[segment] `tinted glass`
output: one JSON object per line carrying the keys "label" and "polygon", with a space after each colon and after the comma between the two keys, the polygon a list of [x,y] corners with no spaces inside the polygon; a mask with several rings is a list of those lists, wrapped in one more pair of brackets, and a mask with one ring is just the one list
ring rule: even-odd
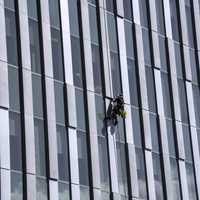
{"label": "tinted glass", "polygon": [[11,173],[11,200],[23,200],[23,188],[22,175],[20,173],[12,172]]}
{"label": "tinted glass", "polygon": [[58,155],[58,160],[59,178],[60,180],[69,181],[69,177],[68,166],[69,165],[68,160],[68,145],[66,129],[64,126],[60,126],[58,125],[56,126],[57,132],[57,137]]}
{"label": "tinted glass", "polygon": [[123,1],[124,7],[124,18],[129,19],[127,20],[132,20],[132,3],[131,2],[133,1],[129,0],[125,0]]}
{"label": "tinted glass", "polygon": [[90,200],[90,195],[89,188],[88,187],[84,187],[80,186],[80,192],[81,200]]}
{"label": "tinted glass", "polygon": [[166,73],[161,73],[162,86],[163,94],[164,108],[165,116],[171,118],[172,118],[171,100],[170,97],[171,97],[170,93],[169,82],[168,74]]}
{"label": "tinted glass", "polygon": [[76,98],[76,103],[77,119],[77,125],[78,129],[85,130],[86,126],[85,128],[85,111],[84,96],[82,91],[78,89],[75,90]]}
{"label": "tinted glass", "polygon": [[97,46],[92,44],[92,57],[93,71],[94,85],[95,91],[96,93],[100,93],[101,95],[102,91],[102,83],[101,70],[100,53],[100,48]]}
{"label": "tinted glass", "polygon": [[107,142],[106,138],[102,137],[98,137],[98,141],[99,157],[100,174],[101,182],[101,189],[104,190],[109,191],[109,170],[108,159],[108,155]]}
{"label": "tinted glass", "polygon": [[31,62],[31,67],[33,72],[40,73],[41,73],[41,68],[40,51],[40,46],[38,24],[36,21],[29,19],[29,29],[30,45]]}
{"label": "tinted glass", "polygon": [[33,106],[34,116],[41,117],[43,118],[43,101],[42,86],[41,77],[33,74],[32,76],[32,80],[33,96]]}
{"label": "tinted glass", "polygon": [[145,166],[144,159],[143,150],[139,148],[134,149],[136,150],[136,157],[137,169],[137,173],[139,188],[139,194],[140,198],[145,199],[147,199],[147,194],[146,181],[146,177]]}
{"label": "tinted glass", "polygon": [[155,152],[159,152],[159,144],[158,140],[159,142],[158,135],[158,131],[157,116],[155,115],[150,113],[150,126],[151,130],[152,146],[152,150]]}
{"label": "tinted glass", "polygon": [[27,0],[28,13],[28,17],[36,19],[38,18],[37,7],[37,0]]}
{"label": "tinted glass", "polygon": [[166,52],[165,39],[164,37],[158,36],[159,40],[159,48],[160,54],[161,66],[160,66],[162,71],[168,71],[167,66],[167,61]]}
{"label": "tinted glass", "polygon": [[69,15],[70,27],[70,31],[71,35],[79,36],[79,27],[78,12],[78,4],[77,0],[69,0]]}
{"label": "tinted glass", "polygon": [[80,41],[79,39],[75,37],[71,37],[72,56],[73,70],[74,85],[78,87],[83,87],[82,78],[82,69],[81,54]]}
{"label": "tinted glass", "polygon": [[192,200],[196,200],[197,198],[196,193],[197,193],[195,184],[194,169],[192,164],[186,163],[186,167],[187,181],[188,187],[189,199]]}
{"label": "tinted glass", "polygon": [[140,117],[139,110],[134,108],[132,108],[132,122],[133,126],[132,124],[133,129],[134,145],[138,147],[142,147],[142,141],[141,130]]}
{"label": "tinted glass", "polygon": [[140,0],[139,3],[140,13],[141,25],[145,27],[148,27],[148,23],[147,8],[147,1],[145,0]]}
{"label": "tinted glass", "polygon": [[156,195],[156,199],[163,200],[164,198],[163,188],[162,177],[163,176],[161,170],[160,160],[160,156],[157,154],[152,154],[153,159],[153,163],[154,177],[155,187]]}
{"label": "tinted glass", "polygon": [[21,123],[20,114],[12,112],[9,112],[9,123],[10,141],[10,159],[11,169],[18,170],[22,170],[22,153],[21,136]]}
{"label": "tinted glass", "polygon": [[127,178],[126,161],[125,146],[123,143],[117,142],[116,145],[117,161],[117,168],[118,178],[119,190],[120,194],[127,195],[128,191]]}
{"label": "tinted glass", "polygon": [[106,0],[106,9],[111,12],[114,12],[114,4],[113,0]]}
{"label": "tinted glass", "polygon": [[178,21],[178,17],[177,13],[178,13],[176,1],[177,2],[176,0],[170,0],[170,7],[171,19],[172,31],[172,35],[174,40],[179,41],[179,28]]}
{"label": "tinted glass", "polygon": [[147,88],[148,99],[149,109],[150,111],[156,113],[156,100],[155,91],[154,78],[153,69],[150,67],[145,67],[146,76]]}
{"label": "tinted glass", "polygon": [[[46,174],[46,165],[45,161],[46,157],[45,147],[44,130],[44,126],[43,121],[35,118],[34,120],[34,124],[35,140],[35,147],[36,165],[36,171],[37,175],[41,176],[45,176]],[[40,200],[39,198],[36,199]]]}
{"label": "tinted glass", "polygon": [[170,161],[171,177],[172,188],[172,192],[173,200],[181,200],[180,185],[178,170],[178,164],[176,159],[171,158]]}
{"label": "tinted glass", "polygon": [[63,81],[63,75],[64,77],[63,70],[63,64],[62,49],[61,36],[60,31],[57,30],[52,28],[51,31],[52,46],[52,50],[53,66],[54,78],[58,80]]}
{"label": "tinted glass", "polygon": [[56,122],[58,123],[65,124],[65,115],[64,98],[64,87],[62,83],[58,82],[54,82],[55,99],[55,104],[56,118]]}
{"label": "tinted glass", "polygon": [[9,64],[17,66],[18,64],[18,58],[17,41],[16,24],[15,17],[15,13],[11,11],[6,9],[5,12],[6,31],[6,35],[7,51],[7,60]]}
{"label": "tinted glass", "polygon": [[194,108],[195,108],[194,111],[195,111],[196,123],[197,127],[200,127],[200,100],[199,102],[200,96],[200,91],[198,86],[193,84],[192,89],[193,87],[193,92]]}
{"label": "tinted glass", "polygon": [[59,0],[49,0],[49,4],[50,20],[51,26],[59,28],[60,26],[60,18],[59,14],[60,16],[59,9]]}
{"label": "tinted glass", "polygon": [[64,183],[58,183],[59,196],[59,200],[70,200],[70,196],[69,185]]}
{"label": "tinted glass", "polygon": [[192,75],[192,82],[198,84],[198,74],[196,60],[196,54],[195,50],[190,49],[190,64]]}
{"label": "tinted glass", "polygon": [[92,6],[89,6],[89,16],[90,28],[91,42],[94,43],[99,44],[98,28],[97,23],[97,16],[96,7]]}
{"label": "tinted glass", "polygon": [[136,75],[136,70],[135,61],[131,59],[127,58],[128,70],[129,85],[130,89],[130,95],[131,105],[137,106],[138,108],[138,95],[137,82],[136,77],[137,73]]}
{"label": "tinted glass", "polygon": [[159,33],[164,35],[165,34],[164,19],[163,3],[163,1],[161,0],[155,0],[156,6],[157,24],[158,26],[157,28]]}
{"label": "tinted glass", "polygon": [[9,66],[8,69],[8,75],[9,91],[9,105],[10,109],[16,111],[20,111],[20,107],[19,90],[19,78],[18,69],[14,68]]}
{"label": "tinted glass", "polygon": [[184,77],[183,76],[183,71],[182,67],[183,67],[181,55],[181,51],[180,46],[178,43],[174,43],[175,53],[176,64],[177,76],[180,78]]}
{"label": "tinted glass", "polygon": [[4,5],[7,9],[8,8],[15,10],[15,0],[4,0]]}
{"label": "tinted glass", "polygon": [[36,200],[46,200],[48,199],[47,190],[47,184],[46,180],[41,178],[37,178],[36,181],[36,189],[37,191],[36,196]]}
{"label": "tinted glass", "polygon": [[83,133],[79,131],[77,132],[78,136],[78,156],[79,172],[79,180],[81,185],[87,185],[87,186],[89,185],[88,168],[88,163],[87,150],[86,135]]}

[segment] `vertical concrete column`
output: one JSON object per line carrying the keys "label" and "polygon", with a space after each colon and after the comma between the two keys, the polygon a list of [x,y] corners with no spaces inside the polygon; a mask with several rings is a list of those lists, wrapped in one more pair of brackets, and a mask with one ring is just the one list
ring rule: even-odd
{"label": "vertical concrete column", "polygon": [[140,12],[139,1],[141,0],[131,0],[132,2],[133,7],[132,5],[133,15],[133,19],[134,23],[140,25],[141,24],[140,21]]}
{"label": "vertical concrete column", "polygon": [[54,179],[58,179],[58,167],[57,146],[57,137],[56,133],[55,104],[54,84],[53,79],[53,68],[52,57],[51,36],[50,23],[49,8],[49,4],[48,0],[42,0],[44,1],[40,1],[41,13],[42,36],[43,40],[43,49],[44,61],[45,83],[46,100],[47,118],[48,139],[49,165],[49,174],[50,178]]}

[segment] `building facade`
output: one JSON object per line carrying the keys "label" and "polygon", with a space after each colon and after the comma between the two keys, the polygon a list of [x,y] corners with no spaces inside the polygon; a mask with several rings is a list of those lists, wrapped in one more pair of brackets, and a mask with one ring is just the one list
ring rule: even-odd
{"label": "building facade", "polygon": [[[0,0],[0,158],[0,200],[196,200],[200,199],[200,24],[200,0]],[[111,98],[123,93],[127,115],[125,120],[120,119],[113,135],[111,127],[103,123]]]}

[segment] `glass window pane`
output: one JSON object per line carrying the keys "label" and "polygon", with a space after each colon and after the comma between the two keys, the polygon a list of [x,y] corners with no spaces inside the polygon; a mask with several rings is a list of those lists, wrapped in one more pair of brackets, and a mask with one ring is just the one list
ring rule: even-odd
{"label": "glass window pane", "polygon": [[147,1],[145,0],[140,0],[139,3],[140,13],[141,25],[148,28],[148,19],[147,12],[148,14],[147,9]]}
{"label": "glass window pane", "polygon": [[194,172],[194,168],[192,164],[186,163],[186,168],[187,182],[189,195],[189,199],[192,200],[197,200],[197,198],[196,194],[197,194],[195,182]]}
{"label": "glass window pane", "polygon": [[21,121],[20,114],[12,112],[9,112],[9,123],[10,141],[10,159],[11,169],[18,170],[22,170],[22,156],[21,133],[22,135],[21,128]]}
{"label": "glass window pane", "polygon": [[37,73],[41,73],[41,66],[40,51],[40,47],[39,34],[39,30],[38,23],[34,20],[29,19],[29,29],[30,45],[31,62],[31,67],[33,72]]}
{"label": "glass window pane", "polygon": [[159,42],[159,48],[160,54],[161,66],[160,66],[162,71],[166,71],[166,72],[168,71],[167,66],[167,61],[166,52],[165,39],[164,37],[158,36]]}
{"label": "glass window pane", "polygon": [[163,3],[163,1],[161,0],[155,0],[156,8],[157,21],[158,25],[157,23],[158,27],[157,28],[159,33],[164,35],[165,34],[164,19]]}
{"label": "glass window pane", "polygon": [[8,66],[8,74],[9,90],[9,105],[10,109],[16,111],[20,111],[20,105],[19,88],[19,78],[18,69],[14,68],[15,67]]}
{"label": "glass window pane", "polygon": [[78,1],[76,0],[69,0],[69,15],[70,27],[70,31],[71,35],[78,36],[79,36],[79,26],[78,11]]}
{"label": "glass window pane", "polygon": [[37,0],[27,0],[28,13],[28,17],[35,19],[38,19],[37,4]]}
{"label": "glass window pane", "polygon": [[55,27],[60,28],[60,18],[59,14],[60,16],[59,9],[59,0],[49,0],[49,6],[50,20],[51,26]]}
{"label": "glass window pane", "polygon": [[129,19],[127,20],[132,20],[132,3],[131,2],[133,1],[129,0],[125,0],[123,1],[124,7],[124,18]]}
{"label": "glass window pane", "polygon": [[153,69],[150,67],[145,67],[146,76],[147,88],[148,101],[149,107],[149,111],[156,113],[156,98],[155,91],[154,78]]}
{"label": "glass window pane", "polygon": [[56,122],[59,123],[66,125],[65,124],[65,114],[64,97],[64,85],[62,83],[58,82],[55,81],[54,84],[55,100],[55,106],[56,118]]}
{"label": "glass window pane", "polygon": [[142,142],[141,129],[140,118],[140,114],[138,109],[133,108],[131,109],[132,111],[132,123],[133,131],[134,145],[137,147],[142,147]]}
{"label": "glass window pane", "polygon": [[135,61],[133,60],[128,58],[127,60],[128,70],[129,85],[130,91],[130,95],[131,105],[137,106],[138,107],[139,105],[137,84],[137,78]]}
{"label": "glass window pane", "polygon": [[22,175],[20,173],[12,172],[11,173],[11,200],[23,200],[23,184]]}
{"label": "glass window pane", "polygon": [[86,123],[85,118],[85,109],[84,98],[83,91],[82,91],[78,89],[75,90],[76,99],[76,103],[77,119],[77,125],[78,129],[85,130],[86,128],[85,121]]}
{"label": "glass window pane", "polygon": [[43,100],[42,85],[42,81],[40,76],[33,74],[32,76],[32,80],[33,96],[33,106],[34,116],[40,117],[43,118]]}
{"label": "glass window pane", "polygon": [[97,44],[99,44],[99,37],[98,33],[97,18],[97,14],[96,7],[92,6],[89,6],[89,16],[90,28],[91,42]]}
{"label": "glass window pane", "polygon": [[7,60],[9,64],[17,66],[18,64],[18,56],[17,43],[17,39],[16,24],[15,13],[11,11],[6,9],[5,12],[5,16],[6,30],[6,34],[7,52]]}
{"label": "glass window pane", "polygon": [[58,164],[59,178],[60,180],[69,181],[69,176],[68,165],[69,167],[68,158],[68,140],[66,131],[66,127],[58,125],[56,127],[57,133],[57,137],[58,155]]}
{"label": "glass window pane", "polygon": [[58,80],[63,81],[63,75],[64,77],[63,68],[63,63],[62,48],[61,35],[60,31],[59,31],[55,29],[51,28],[51,32],[52,46],[52,50],[53,66],[54,78]]}
{"label": "glass window pane", "polygon": [[178,43],[174,43],[175,50],[175,54],[176,64],[177,75],[179,78],[183,78],[183,68],[182,70],[183,65],[181,56],[181,52],[180,45]]}
{"label": "glass window pane", "polygon": [[79,172],[79,181],[81,185],[87,185],[87,186],[89,185],[88,168],[88,163],[87,148],[86,135],[83,133],[79,131],[77,131],[78,141],[78,156]]}
{"label": "glass window pane", "polygon": [[114,96],[117,96],[122,93],[121,82],[120,71],[119,56],[117,53],[110,52],[111,62],[111,68],[112,80],[112,84],[113,92]]}
{"label": "glass window pane", "polygon": [[113,0],[106,0],[106,7],[107,11],[114,12],[114,4]]}
{"label": "glass window pane", "polygon": [[182,127],[183,133],[184,144],[185,154],[185,159],[189,162],[193,162],[192,155],[192,148],[191,144],[190,131],[189,127],[187,125],[183,125]]}
{"label": "glass window pane", "polygon": [[150,112],[150,127],[151,131],[152,147],[152,151],[157,152],[159,152],[159,146],[158,131],[157,116],[155,114],[151,114]]}
{"label": "glass window pane", "polygon": [[4,6],[7,8],[11,8],[9,9],[15,10],[15,0],[4,0]]}
{"label": "glass window pane", "polygon": [[195,50],[191,49],[190,50],[190,64],[192,75],[192,82],[198,84],[198,74],[196,60],[196,55]]}
{"label": "glass window pane", "polygon": [[95,89],[94,87],[96,93],[100,93],[101,95],[102,91],[102,84],[101,69],[100,54],[100,48],[97,46],[92,44],[92,55],[93,71],[94,85]]}
{"label": "glass window pane", "polygon": [[178,18],[177,1],[175,0],[170,0],[170,7],[171,19],[172,31],[172,35],[174,40],[178,41],[180,40],[179,35],[179,27]]}
{"label": "glass window pane", "polygon": [[182,122],[187,123],[188,123],[188,117],[187,102],[186,90],[185,87],[184,80],[180,79],[178,79],[179,95],[179,99],[181,110],[181,114]]}
{"label": "glass window pane", "polygon": [[37,178],[36,181],[36,188],[37,192],[36,196],[36,200],[46,200],[48,199],[47,190],[47,184],[46,180],[41,178]]}
{"label": "glass window pane", "polygon": [[80,198],[81,196],[80,200],[90,200],[90,195],[89,188],[87,187],[80,186]]}
{"label": "glass window pane", "polygon": [[180,184],[179,176],[178,171],[178,164],[176,159],[172,158],[170,158],[170,162],[171,174],[172,191],[173,195],[173,200],[181,200]]}
{"label": "glass window pane", "polygon": [[139,197],[143,199],[147,199],[147,197],[146,176],[145,168],[144,157],[143,150],[139,148],[136,148],[135,151],[136,151],[136,155],[137,169],[137,173],[139,188]]}
{"label": "glass window pane", "polygon": [[156,199],[163,200],[164,198],[163,187],[162,176],[163,176],[161,171],[160,156],[157,154],[153,153],[152,155],[153,161],[154,179],[155,185],[156,195]]}
{"label": "glass window pane", "polygon": [[83,87],[82,76],[82,68],[81,53],[80,42],[79,38],[73,37],[71,37],[72,56],[73,69],[73,73],[74,85],[81,88]]}
{"label": "glass window pane", "polygon": [[169,78],[167,73],[161,73],[161,77],[162,85],[163,94],[164,108],[165,116],[169,118],[172,118],[172,114],[171,101],[171,97],[169,85]]}
{"label": "glass window pane", "polygon": [[103,137],[99,136],[98,139],[99,158],[100,171],[101,185],[101,189],[104,190],[109,191],[110,188],[109,183],[110,183],[109,180],[109,169],[108,160],[108,156],[107,141],[105,137]]}
{"label": "glass window pane", "polygon": [[70,200],[70,196],[69,185],[64,183],[58,183],[59,196],[59,200]]}
{"label": "glass window pane", "polygon": [[[36,165],[36,171],[37,175],[42,176],[46,176],[46,156],[45,147],[44,130],[44,122],[41,120],[35,118],[34,120],[34,124],[35,140],[35,147]],[[40,200],[39,197],[38,200]]]}
{"label": "glass window pane", "polygon": [[144,52],[144,60],[146,65],[151,65],[151,60],[150,45],[150,41],[149,34],[148,30],[144,29],[142,29],[143,46]]}
{"label": "glass window pane", "polygon": [[196,126],[200,128],[200,100],[199,102],[200,96],[200,88],[196,85],[193,84],[192,86],[193,90],[193,94],[194,106],[195,110],[194,108],[196,120]]}
{"label": "glass window pane", "polygon": [[125,33],[126,45],[126,49],[127,57],[132,58],[134,58],[135,57],[134,52],[134,48],[133,33],[133,24],[125,21],[124,24],[125,22]]}

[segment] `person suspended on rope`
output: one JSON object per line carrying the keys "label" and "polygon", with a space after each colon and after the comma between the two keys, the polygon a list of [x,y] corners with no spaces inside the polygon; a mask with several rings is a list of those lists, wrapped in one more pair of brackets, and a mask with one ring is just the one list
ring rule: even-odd
{"label": "person suspended on rope", "polygon": [[125,105],[124,101],[123,96],[121,93],[120,95],[116,97],[113,99],[111,99],[110,104],[107,111],[106,116],[106,121],[110,121],[110,123],[112,123],[115,127],[118,123],[118,116],[124,119],[125,119],[127,114],[124,108],[124,103]]}

